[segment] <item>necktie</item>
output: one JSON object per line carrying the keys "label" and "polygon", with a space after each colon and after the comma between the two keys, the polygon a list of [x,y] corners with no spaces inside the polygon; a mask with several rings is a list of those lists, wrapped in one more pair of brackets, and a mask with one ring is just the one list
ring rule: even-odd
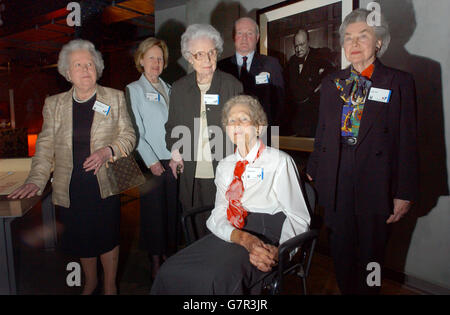
{"label": "necktie", "polygon": [[248,57],[246,56],[244,56],[243,59],[243,63],[241,68],[240,77],[241,80],[247,77],[248,73],[247,68],[247,61]]}

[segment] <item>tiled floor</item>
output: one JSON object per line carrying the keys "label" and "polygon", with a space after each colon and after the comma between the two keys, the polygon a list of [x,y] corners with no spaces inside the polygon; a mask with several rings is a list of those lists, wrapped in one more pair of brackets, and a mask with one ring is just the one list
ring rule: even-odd
{"label": "tiled floor", "polygon": [[[40,246],[31,247],[24,241],[32,232],[36,240],[39,236],[41,224],[40,208],[35,208],[22,218],[15,220],[13,226],[15,249],[17,288],[18,294],[25,295],[80,294],[81,287],[69,287],[66,283],[66,278],[70,272],[66,270],[67,264],[77,259],[66,256],[57,250],[47,252]],[[120,294],[133,295],[141,295],[148,294],[151,284],[149,265],[146,253],[138,249],[139,203],[135,192],[122,197],[121,239],[120,258],[118,276]],[[325,295],[335,295],[339,293],[334,276],[332,263],[329,257],[317,252],[313,259],[313,263],[308,282],[308,289],[310,294]],[[390,280],[384,280],[382,294],[396,295],[400,294],[405,295],[420,294],[420,293]],[[301,288],[300,280],[290,278],[285,284],[286,294],[301,294]]]}

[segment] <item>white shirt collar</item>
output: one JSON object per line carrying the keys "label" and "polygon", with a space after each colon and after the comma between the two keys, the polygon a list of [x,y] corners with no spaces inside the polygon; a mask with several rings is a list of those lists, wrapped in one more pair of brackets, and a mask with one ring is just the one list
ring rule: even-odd
{"label": "white shirt collar", "polygon": [[236,149],[235,155],[237,160],[239,161],[246,160],[250,163],[252,163],[255,159],[260,146],[260,141],[261,140],[257,139],[256,143],[249,152],[245,158],[243,158],[240,154],[238,149]]}
{"label": "white shirt collar", "polygon": [[[255,51],[253,51],[247,55],[247,70],[249,70],[252,62],[253,56],[254,58]],[[236,57],[238,66],[241,67],[243,63],[243,56],[236,52]]]}

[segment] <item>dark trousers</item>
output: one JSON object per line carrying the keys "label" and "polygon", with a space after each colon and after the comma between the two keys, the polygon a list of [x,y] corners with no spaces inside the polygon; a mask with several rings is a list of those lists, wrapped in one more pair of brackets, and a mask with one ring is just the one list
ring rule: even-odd
{"label": "dark trousers", "polygon": [[[260,271],[250,263],[249,254],[244,247],[231,242],[227,242],[211,234],[200,239],[169,258],[162,266],[151,288],[151,294],[156,295],[227,295],[260,294],[263,286],[263,279],[269,274]],[[278,245],[283,224],[286,218],[285,214],[280,212],[273,215],[258,213],[249,213],[244,230],[255,235],[267,243]]]}
{"label": "dark trousers", "polygon": [[292,103],[293,109],[292,107],[291,119],[292,129],[294,133],[298,136],[305,137],[314,137],[318,121],[318,109],[319,105],[317,99],[311,99],[313,100],[308,100],[301,103]]}
{"label": "dark trousers", "polygon": [[355,210],[355,186],[354,175],[355,165],[353,147],[342,145],[336,200],[336,213],[333,214],[330,229],[330,247],[339,288],[342,294],[378,294],[381,286],[368,286],[367,278],[374,280],[373,267],[367,270],[368,264],[374,262],[380,266],[381,277],[385,251],[389,234],[389,226],[386,222],[388,216],[369,213],[365,213],[363,208],[357,213]]}

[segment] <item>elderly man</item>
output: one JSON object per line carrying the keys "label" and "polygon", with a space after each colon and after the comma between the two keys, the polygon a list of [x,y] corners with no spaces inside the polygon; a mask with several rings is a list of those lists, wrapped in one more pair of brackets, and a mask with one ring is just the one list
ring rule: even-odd
{"label": "elderly man", "polygon": [[234,25],[233,34],[236,52],[233,56],[221,60],[218,64],[219,69],[225,72],[232,74],[242,82],[244,89],[244,93],[257,97],[262,105],[268,117],[268,122],[269,126],[276,125],[279,121],[283,112],[285,96],[284,89],[284,81],[282,73],[282,69],[277,59],[269,56],[261,55],[256,52],[256,46],[259,39],[259,29],[255,21],[248,17],[244,17],[237,20]]}
{"label": "elderly man", "polygon": [[318,49],[309,47],[309,35],[306,30],[300,29],[294,37],[294,43],[295,53],[289,60],[286,70],[287,94],[292,115],[291,126],[294,133],[298,136],[314,137],[317,124],[319,101],[319,93],[321,80],[333,69],[332,64],[325,58],[322,51],[328,49]]}

